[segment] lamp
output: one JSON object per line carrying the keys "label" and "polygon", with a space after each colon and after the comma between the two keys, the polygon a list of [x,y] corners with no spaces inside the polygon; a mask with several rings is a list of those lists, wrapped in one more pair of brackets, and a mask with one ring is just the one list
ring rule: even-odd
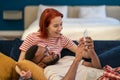
{"label": "lamp", "polygon": [[16,10],[7,10],[3,11],[3,19],[8,20],[18,20],[22,19],[22,11]]}

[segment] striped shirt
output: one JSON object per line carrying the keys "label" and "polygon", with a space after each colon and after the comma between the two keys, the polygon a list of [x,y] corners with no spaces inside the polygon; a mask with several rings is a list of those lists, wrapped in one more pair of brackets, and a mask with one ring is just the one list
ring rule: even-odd
{"label": "striped shirt", "polygon": [[74,42],[65,36],[61,35],[58,37],[54,37],[47,40],[48,39],[43,39],[37,36],[40,35],[39,32],[35,32],[30,34],[29,34],[26,38],[22,44],[19,49],[22,51],[25,51],[26,52],[30,46],[31,47],[33,45],[43,46],[42,47],[48,46],[48,47],[50,51],[56,53],[54,54],[59,54],[60,55],[61,50],[64,48],[68,48],[74,45],[75,45]]}

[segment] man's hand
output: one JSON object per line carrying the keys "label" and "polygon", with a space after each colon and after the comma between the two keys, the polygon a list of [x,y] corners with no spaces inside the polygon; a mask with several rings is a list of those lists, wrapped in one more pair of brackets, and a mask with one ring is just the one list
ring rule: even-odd
{"label": "man's hand", "polygon": [[[79,42],[78,46],[83,45],[84,49],[83,48],[84,53],[83,51],[83,57],[86,58],[90,58],[91,54],[91,51],[93,54],[94,50],[94,47],[93,40],[89,37],[84,38],[86,39],[82,38],[80,39]],[[80,48],[79,49],[80,51]]]}

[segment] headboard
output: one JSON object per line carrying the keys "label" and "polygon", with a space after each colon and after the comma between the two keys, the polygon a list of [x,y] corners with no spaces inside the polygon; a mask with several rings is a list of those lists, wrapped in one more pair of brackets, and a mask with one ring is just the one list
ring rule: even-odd
{"label": "headboard", "polygon": [[[38,6],[26,6],[24,9],[24,29],[28,29],[26,28],[35,20],[37,16]],[[120,6],[106,6],[106,12],[108,17],[112,17],[117,19],[120,20],[120,13],[119,15],[120,11]],[[72,17],[76,18],[77,16],[76,15],[78,11],[78,7],[80,6],[69,6],[68,9],[68,14],[69,12],[68,17]],[[73,10],[74,10],[74,11],[73,12]]]}

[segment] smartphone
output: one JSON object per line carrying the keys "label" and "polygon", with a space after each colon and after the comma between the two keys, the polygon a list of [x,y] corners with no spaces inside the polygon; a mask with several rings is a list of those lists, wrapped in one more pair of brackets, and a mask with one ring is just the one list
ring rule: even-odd
{"label": "smartphone", "polygon": [[88,32],[86,28],[84,31],[84,40],[85,40],[87,36],[88,38]]}
{"label": "smartphone", "polygon": [[[88,32],[86,28],[84,31],[84,41],[86,41],[86,37],[88,37]],[[87,49],[88,49],[88,46],[84,47]]]}

